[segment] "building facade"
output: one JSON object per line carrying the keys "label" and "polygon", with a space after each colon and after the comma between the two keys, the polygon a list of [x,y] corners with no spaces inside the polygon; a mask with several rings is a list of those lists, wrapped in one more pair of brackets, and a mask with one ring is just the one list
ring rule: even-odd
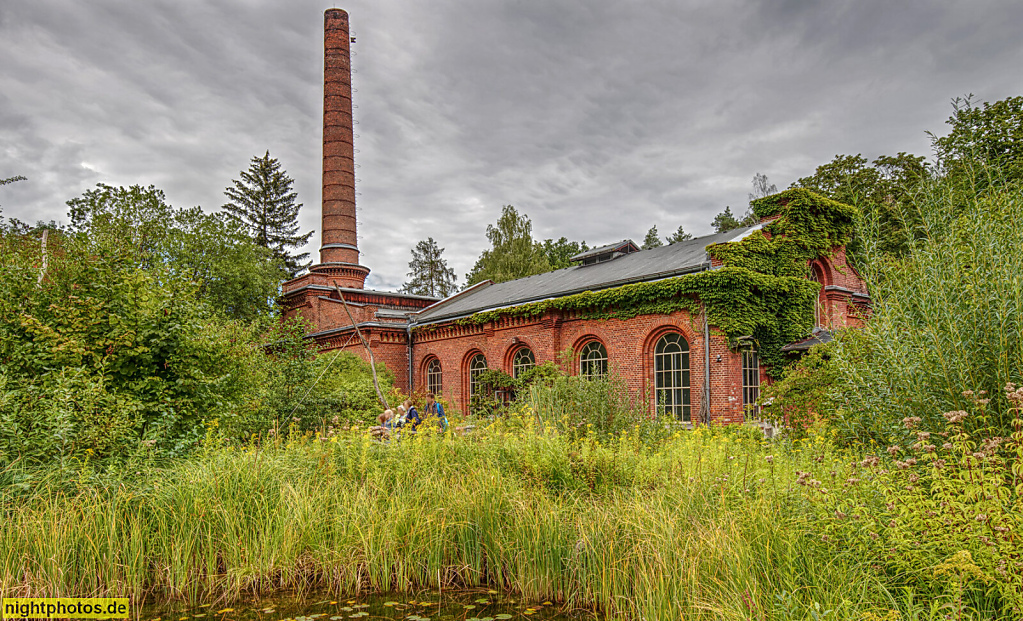
{"label": "building facade", "polygon": [[830,335],[830,330],[859,326],[870,305],[863,281],[846,260],[844,246],[853,216],[852,209],[802,190],[790,190],[760,202],[760,225],[641,251],[629,239],[577,255],[569,268],[503,283],[482,282],[444,300],[364,289],[368,269],[360,264],[356,238],[354,161],[348,19],[346,12],[334,8],[325,14],[322,240],[319,263],[306,274],[284,284],[282,300],[285,316],[302,316],[315,326],[310,336],[322,350],[349,349],[367,359],[368,354],[354,334],[356,325],[368,340],[376,361],[385,363],[395,374],[399,387],[408,392],[434,392],[458,410],[467,411],[485,370],[499,369],[514,377],[546,361],[561,361],[569,372],[583,375],[620,374],[635,398],[647,400],[651,412],[693,422],[740,422],[746,419],[763,383],[770,381],[768,359],[774,362]]}

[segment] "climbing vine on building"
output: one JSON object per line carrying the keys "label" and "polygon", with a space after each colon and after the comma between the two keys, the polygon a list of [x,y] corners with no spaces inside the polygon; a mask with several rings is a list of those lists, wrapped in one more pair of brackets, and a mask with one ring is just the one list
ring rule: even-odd
{"label": "climbing vine on building", "polygon": [[588,319],[628,319],[639,315],[668,314],[684,309],[695,316],[705,310],[708,322],[734,340],[741,336],[752,336],[763,364],[769,375],[776,377],[791,360],[781,351],[781,346],[802,338],[813,327],[815,306],[820,284],[808,279],[810,261],[829,255],[834,248],[849,243],[858,212],[856,208],[828,199],[803,188],[795,188],[752,202],[754,213],[761,219],[774,218],[740,240],[708,246],[707,251],[717,267],[668,279],[627,285],[482,312],[457,320],[460,325],[481,325],[506,317],[538,317],[552,311],[572,312]]}

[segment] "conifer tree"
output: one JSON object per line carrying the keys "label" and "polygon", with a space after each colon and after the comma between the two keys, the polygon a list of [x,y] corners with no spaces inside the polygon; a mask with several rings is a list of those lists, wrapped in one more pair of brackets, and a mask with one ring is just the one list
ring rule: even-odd
{"label": "conifer tree", "polygon": [[313,231],[300,235],[297,217],[302,204],[296,203],[297,195],[292,189],[294,181],[281,167],[280,162],[267,153],[261,158],[253,156],[249,170],[241,172],[241,180],[232,180],[233,185],[225,189],[225,194],[231,201],[221,207],[242,223],[258,245],[268,248],[283,262],[285,268],[292,277],[307,266],[308,253],[293,255],[288,249],[300,247],[307,243]]}
{"label": "conifer tree", "polygon": [[693,238],[693,236],[685,231],[681,224],[676,231],[676,232],[666,238],[666,241],[669,245],[688,240]]}
{"label": "conifer tree", "polygon": [[442,298],[448,296],[456,291],[456,278],[454,270],[448,267],[447,262],[441,256],[445,248],[439,248],[434,239],[430,236],[427,240],[421,241],[412,250],[412,260],[408,263],[410,270],[407,275],[411,278],[400,290],[406,293]]}
{"label": "conifer tree", "polygon": [[725,210],[717,215],[712,222],[712,226],[714,227],[716,233],[720,233],[743,227],[743,225],[733,214],[730,209],[730,206],[726,206]]}
{"label": "conifer tree", "polygon": [[641,247],[643,249],[650,249],[659,247],[663,245],[658,235],[656,224],[648,230]]}

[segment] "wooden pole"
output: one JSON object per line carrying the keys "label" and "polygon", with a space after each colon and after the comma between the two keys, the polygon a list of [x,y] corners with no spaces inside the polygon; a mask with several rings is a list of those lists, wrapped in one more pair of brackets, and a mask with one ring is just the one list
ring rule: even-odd
{"label": "wooden pole", "polygon": [[378,397],[385,409],[390,409],[386,399],[380,389],[378,381],[373,353],[367,341],[363,336],[348,307],[344,297],[339,287],[335,283],[334,288],[343,304],[345,310],[348,317],[351,322],[356,334],[359,338],[369,355],[373,381]]}

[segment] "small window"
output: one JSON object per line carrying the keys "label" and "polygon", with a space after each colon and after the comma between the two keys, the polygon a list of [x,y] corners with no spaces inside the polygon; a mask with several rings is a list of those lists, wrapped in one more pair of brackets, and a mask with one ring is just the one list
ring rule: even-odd
{"label": "small window", "polygon": [[477,353],[471,360],[469,366],[469,393],[470,399],[477,394],[480,387],[480,377],[487,369],[487,361],[485,357],[482,353]]}
{"label": "small window", "polygon": [[608,357],[606,349],[603,344],[598,341],[590,341],[584,345],[580,351],[579,375],[589,378],[597,378],[605,376],[608,369]]}
{"label": "small window", "polygon": [[685,338],[680,333],[669,333],[660,338],[656,345],[654,354],[655,366],[655,396],[658,415],[672,415],[685,422],[691,422],[689,347]]}
{"label": "small window", "polygon": [[748,416],[755,416],[759,414],[759,407],[757,404],[760,394],[760,370],[758,354],[755,350],[744,350],[741,355],[742,361],[742,380],[743,402],[744,414]]}
{"label": "small window", "polygon": [[427,365],[427,390],[439,396],[442,392],[442,375],[441,362],[436,358],[432,358]]}
{"label": "small window", "polygon": [[532,368],[536,365],[533,352],[527,347],[522,347],[515,352],[512,363],[512,377],[518,378],[525,372]]}
{"label": "small window", "polygon": [[814,323],[815,327],[824,327],[827,322],[826,311],[824,304],[824,279],[820,267],[816,265],[812,265],[809,280],[820,284],[820,289],[814,304]]}

